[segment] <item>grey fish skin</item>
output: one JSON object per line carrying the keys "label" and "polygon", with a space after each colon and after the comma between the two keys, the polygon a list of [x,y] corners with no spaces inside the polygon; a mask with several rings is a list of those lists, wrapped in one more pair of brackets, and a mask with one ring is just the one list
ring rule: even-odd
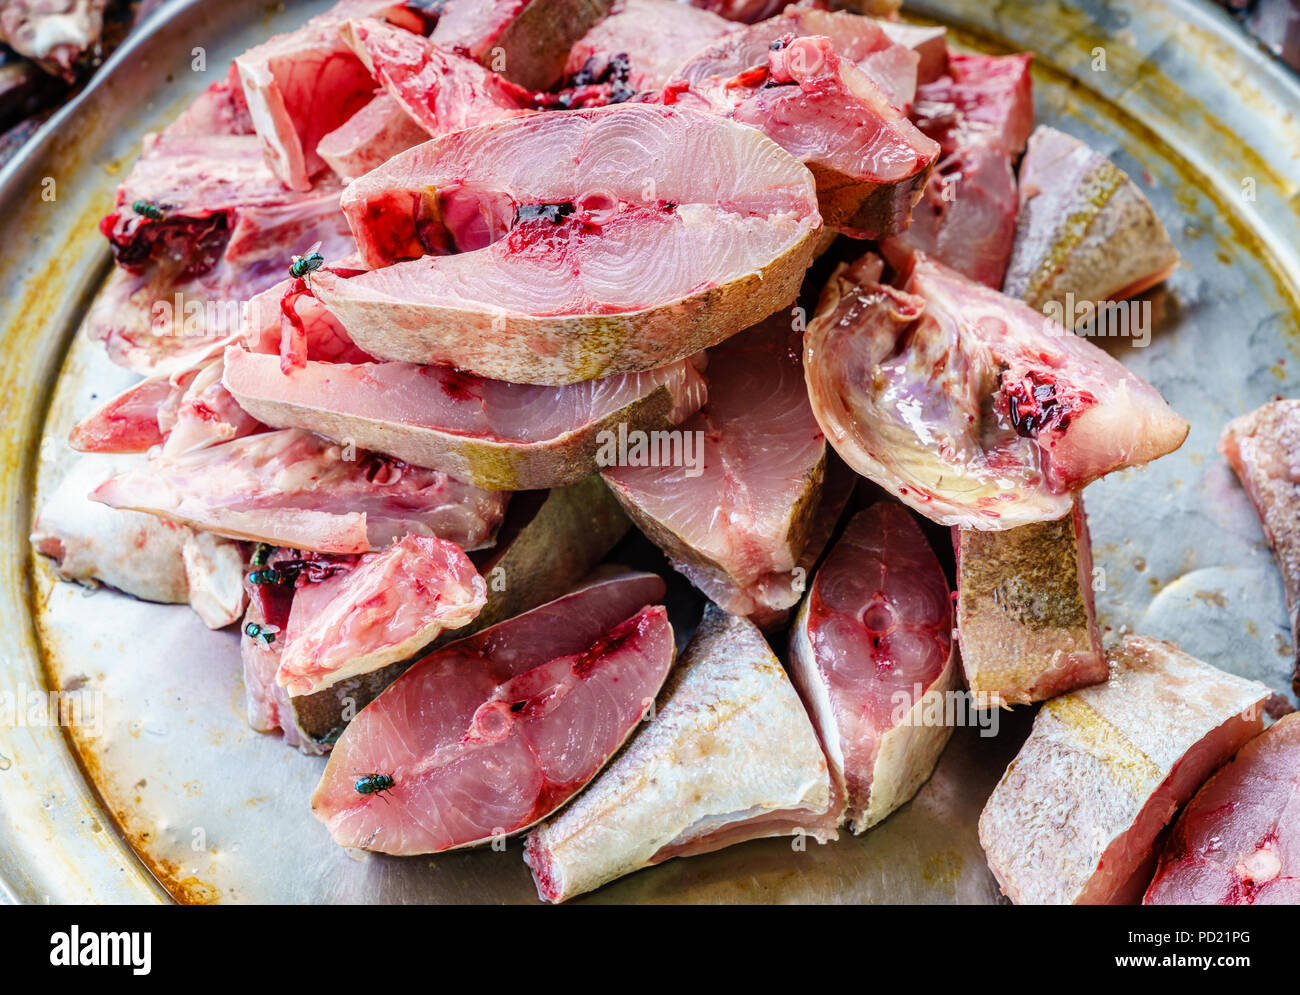
{"label": "grey fish skin", "polygon": [[543,901],[561,902],[670,857],[693,855],[750,839],[803,832],[823,842],[837,836],[827,764],[811,724],[788,677],[754,624],[709,604],[699,628],[662,693],[653,719],[585,793],[555,818],[536,829],[526,842],[525,855]]}
{"label": "grey fish skin", "polygon": [[1018,904],[1131,904],[1139,901],[1154,871],[1157,835],[1209,775],[1262,728],[1262,705],[1271,692],[1264,685],[1223,672],[1184,653],[1173,644],[1141,636],[1130,636],[1108,652],[1110,681],[1055,698],[1039,709],[1031,734],[993,792],[979,819],[979,836],[990,866],[1004,893]]}
{"label": "grey fish skin", "polygon": [[1223,431],[1219,447],[1240,479],[1255,508],[1283,576],[1292,631],[1292,646],[1296,655],[1292,689],[1300,696],[1300,400],[1282,400],[1269,403],[1230,422]]}

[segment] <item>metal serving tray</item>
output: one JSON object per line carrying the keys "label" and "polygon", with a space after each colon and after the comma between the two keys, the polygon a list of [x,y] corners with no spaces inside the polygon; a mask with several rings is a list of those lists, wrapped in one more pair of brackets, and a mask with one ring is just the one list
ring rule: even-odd
{"label": "metal serving tray", "polygon": [[[19,720],[0,727],[0,897],[23,902],[536,902],[519,847],[407,859],[355,855],[334,846],[307,806],[324,761],[302,756],[245,726],[236,635],[208,632],[186,608],[156,606],[56,582],[26,543],[34,509],[66,470],[65,432],[78,416],[131,379],[74,333],[109,261],[96,227],[146,131],[165,124],[239,52],[327,6],[322,1],[271,7],[254,0],[169,2],[113,56],[93,86],[53,118],[0,177],[0,655],[0,701],[26,702],[32,690],[79,688],[99,710],[71,729]],[[1300,88],[1216,8],[1204,2],[954,2],[909,4],[910,15],[950,24],[961,43],[990,51],[1033,50],[1038,118],[1084,138],[1141,182],[1169,229],[1186,263],[1152,298],[1156,328],[1148,349],[1117,340],[1107,347],[1159,388],[1193,426],[1183,449],[1144,471],[1117,473],[1087,491],[1097,564],[1106,572],[1098,610],[1109,635],[1126,628],[1174,639],[1200,658],[1287,691],[1290,650],[1281,583],[1249,505],[1214,446],[1228,418],[1300,387],[1300,197]],[[592,902],[994,902],[999,896],[977,843],[975,821],[984,800],[1028,728],[1029,710],[1006,715],[996,738],[959,729],[933,777],[916,799],[867,835],[797,852],[787,840],[760,841],[641,872],[583,899]],[[207,72],[192,70],[201,48]]]}

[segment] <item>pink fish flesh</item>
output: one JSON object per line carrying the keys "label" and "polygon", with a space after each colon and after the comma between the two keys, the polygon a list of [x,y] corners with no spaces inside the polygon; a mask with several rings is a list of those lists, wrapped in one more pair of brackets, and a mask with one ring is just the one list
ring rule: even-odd
{"label": "pink fish flesh", "polygon": [[932,772],[952,730],[926,712],[958,685],[952,638],[952,608],[947,577],[910,512],[896,504],[882,500],[854,517],[818,571],[791,634],[791,674],[822,741],[844,815],[855,834],[867,830],[911,798]]}
{"label": "pink fish flesh", "polygon": [[353,179],[381,165],[391,157],[426,140],[429,134],[410,117],[401,104],[387,92],[381,92],[340,126],[322,137],[317,146],[317,152],[335,174],[345,181]]}
{"label": "pink fish flesh", "polygon": [[[583,788],[628,738],[651,706],[674,660],[673,634],[663,607],[646,603],[662,595],[662,583],[656,576],[628,575],[584,589],[450,645],[419,661],[354,718],[337,742],[312,801],[313,810],[338,844],[400,855],[438,852],[511,836],[544,818]],[[392,779],[382,799],[357,791],[358,776],[372,772]]]}
{"label": "pink fish flesh", "polygon": [[918,253],[905,291],[880,284],[881,261],[870,255],[835,271],[805,338],[805,373],[813,408],[828,440],[848,464],[927,516],[943,524],[992,529],[1060,518],[1071,510],[1070,492],[1115,469],[1146,463],[1179,447],[1189,429],[1152,387],[1098,347],[1022,303],[976,283]]}
{"label": "pink fish flesh", "polygon": [[1245,745],[1231,762],[1216,774],[1197,793],[1181,814],[1164,848],[1155,877],[1145,894],[1144,904],[1214,905],[1300,905],[1300,715],[1290,714]]}
{"label": "pink fish flesh", "polygon": [[177,458],[155,457],[144,467],[119,474],[96,489],[92,498],[112,507],[143,511],[229,537],[324,553],[357,554],[385,547],[408,533],[449,539],[467,550],[489,545],[502,518],[508,495],[458,482],[441,471],[416,468],[362,451],[349,451],[307,432],[292,429],[252,435]]}

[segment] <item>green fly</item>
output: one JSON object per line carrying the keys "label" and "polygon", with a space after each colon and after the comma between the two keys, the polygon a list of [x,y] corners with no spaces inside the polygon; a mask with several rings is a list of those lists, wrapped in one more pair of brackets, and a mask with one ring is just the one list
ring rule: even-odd
{"label": "green fly", "polygon": [[275,631],[270,627],[264,627],[254,622],[248,622],[244,628],[244,633],[252,639],[256,639],[260,637],[269,645],[275,641]]}
{"label": "green fly", "polygon": [[316,242],[304,256],[294,255],[289,270],[290,276],[296,279],[304,277],[307,273],[320,269],[324,263],[324,257],[319,251],[322,243]]}
{"label": "green fly", "polygon": [[395,784],[394,779],[390,775],[375,773],[360,775],[354,786],[355,790],[364,796],[375,795],[382,797],[384,792],[391,790]]}
{"label": "green fly", "polygon": [[148,201],[140,199],[133,202],[132,206],[132,210],[151,221],[159,222],[165,220],[166,215],[162,208]]}

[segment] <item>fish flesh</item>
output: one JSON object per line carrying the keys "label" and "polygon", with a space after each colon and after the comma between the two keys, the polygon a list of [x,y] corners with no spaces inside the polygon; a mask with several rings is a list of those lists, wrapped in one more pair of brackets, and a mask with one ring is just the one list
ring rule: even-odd
{"label": "fish flesh", "polygon": [[341,37],[361,61],[368,73],[380,82],[416,124],[431,136],[439,136],[529,112],[529,93],[464,56],[438,46],[422,36],[373,20],[347,21],[341,28]]}
{"label": "fish flesh", "polygon": [[[572,798],[599,772],[650,710],[675,658],[673,635],[664,607],[652,603],[663,595],[662,581],[654,575],[632,574],[585,588],[425,656],[355,717],[338,740],[312,800],[313,811],[338,844],[398,855],[433,853],[501,839],[529,828]],[[358,776],[372,771],[392,780],[382,800],[356,790]]]}
{"label": "fish flesh", "polygon": [[418,466],[435,467],[476,486],[496,490],[532,490],[572,484],[596,472],[603,440],[620,430],[639,433],[669,429],[699,409],[708,389],[689,358],[656,370],[559,387],[526,386],[483,379],[448,368],[395,362],[355,364],[309,362],[285,376],[277,358],[232,347],[226,353],[225,386],[246,411],[269,426],[309,429],[336,441],[351,440],[357,445]]}
{"label": "fish flesh", "polygon": [[673,79],[697,86],[706,84],[710,79],[732,80],[758,67],[769,65],[769,54],[776,45],[780,49],[787,46],[792,37],[825,36],[839,58],[852,63],[868,75],[895,108],[905,110],[914,99],[920,55],[909,46],[899,43],[887,29],[887,23],[850,13],[795,6],[781,13],[743,28],[735,28],[707,46],[698,44],[694,55],[687,59],[673,75]]}
{"label": "fish flesh", "polygon": [[1004,531],[954,530],[957,565],[957,621],[962,665],[969,690],[980,707],[1003,707],[1049,699],[1078,688],[1106,681],[1108,670],[1095,617],[1091,544],[1081,495],[1075,494],[1071,513],[1055,521],[1028,524]]}
{"label": "fish flesh", "polygon": [[1178,448],[1186,436],[1189,424],[1173,412],[1156,390],[1094,344],[1016,300],[974,282],[918,253],[903,290],[881,284],[882,261],[870,254],[837,269],[828,283],[805,338],[805,371],[812,407],[830,443],[850,466],[937,523],[998,530],[1068,515],[1074,490],[1111,471],[1148,462]]}
{"label": "fish flesh", "polygon": [[508,495],[467,485],[439,471],[413,467],[350,447],[330,443],[308,432],[290,429],[257,434],[175,458],[157,457],[111,478],[92,492],[93,499],[111,507],[144,512],[229,537],[324,553],[359,554],[384,548],[408,533],[449,539],[467,550],[489,545],[503,517]]}
{"label": "fish flesh", "polygon": [[[682,65],[666,89],[663,100],[683,106],[699,106],[758,129],[810,167],[816,180],[820,210],[826,225],[856,237],[882,238],[902,229],[939,153],[939,146],[917,130],[893,101],[904,97],[899,91],[914,85],[916,54],[892,42],[878,27],[867,35],[868,20],[855,33],[824,25],[844,38],[843,46],[825,35],[771,37],[766,22],[724,37],[712,48]],[[887,90],[843,52],[862,54],[863,61],[889,83]],[[900,80],[893,63],[905,64],[909,73]],[[821,15],[863,22],[854,15]]]}
{"label": "fish flesh", "polygon": [[544,90],[559,82],[570,48],[594,25],[610,12],[613,0],[445,0],[431,38],[441,48],[469,56],[527,90],[536,91]]}
{"label": "fish flesh", "polygon": [[428,132],[410,116],[396,98],[382,91],[340,126],[322,137],[317,146],[317,152],[335,174],[345,183],[381,165],[391,157],[428,139]]}
{"label": "fish flesh", "polygon": [[908,801],[930,776],[952,731],[944,698],[958,687],[950,591],[942,567],[911,514],[899,504],[883,500],[854,516],[816,574],[790,635],[790,672],[825,749],[842,819],[859,835]]}
{"label": "fish flesh", "polygon": [[938,79],[919,87],[911,114],[920,131],[940,145],[940,157],[925,193],[913,211],[911,227],[881,247],[884,254],[899,269],[918,250],[994,290],[1000,289],[1013,251],[1019,205],[1013,159],[1023,151],[1034,119],[1028,55],[986,56],[954,53],[947,56],[945,70]]}
{"label": "fish flesh", "polygon": [[[1071,325],[1088,318],[1101,303],[1133,297],[1166,279],[1176,268],[1180,258],[1158,216],[1138,186],[1113,163],[1075,138],[1045,125],[1033,132],[1020,167],[1019,220],[1003,292],[1020,297],[1037,310],[1055,309]],[[1067,296],[1080,307],[1067,307]]]}
{"label": "fish flesh", "polygon": [[689,54],[735,30],[736,25],[712,13],[672,0],[616,0],[609,15],[598,22],[572,46],[565,67],[565,80],[573,89],[604,85],[608,91],[603,98],[605,102],[617,103],[643,91],[657,91],[667,84],[673,72]]}
{"label": "fish flesh", "polygon": [[947,72],[949,55],[946,39],[946,27],[935,25],[914,25],[899,21],[881,20],[878,25],[896,43],[917,53],[916,81],[918,86],[934,82]]}
{"label": "fish flesh", "polygon": [[[641,103],[514,118],[431,141],[396,157],[348,186],[342,203],[370,272],[346,277],[323,270],[308,275],[308,286],[362,349],[380,359],[453,366],[484,377],[516,383],[559,385],[660,367],[685,358],[751,325],[794,300],[821,227],[812,177],[802,164],[755,130],[696,111]],[[452,246],[470,251],[414,258]]]}
{"label": "fish flesh", "polygon": [[276,36],[234,59],[253,125],[269,169],[289,190],[310,191],[314,177],[327,167],[316,148],[323,137],[338,128],[370,101],[375,85],[372,74],[341,37],[340,28],[352,18],[371,17],[389,19],[411,33],[422,29],[422,19],[394,0],[343,0],[294,31]]}
{"label": "fish flesh", "polygon": [[678,434],[661,440],[647,439],[643,454],[630,447],[602,475],[633,521],[667,554],[675,567],[695,583],[734,590],[758,612],[788,609],[799,601],[790,576],[803,553],[820,498],[826,459],[825,441],[811,411],[801,377],[798,333],[791,328],[791,316],[782,313],[708,351],[709,397],[702,411],[682,424]]}
{"label": "fish flesh", "polygon": [[383,551],[363,554],[352,566],[316,583],[301,586],[295,591],[275,680],[292,695],[311,694],[342,681],[410,657],[430,643],[443,630],[455,629],[472,621],[486,603],[486,584],[463,551],[455,544],[442,539],[407,535]]}
{"label": "fish flesh", "polygon": [[1218,446],[1241,481],[1258,515],[1266,537],[1273,549],[1285,586],[1296,663],[1291,685],[1300,695],[1300,512],[1300,471],[1296,468],[1300,450],[1300,400],[1277,400],[1230,421],[1222,433]]}
{"label": "fish flesh", "polygon": [[1223,672],[1185,654],[1171,643],[1132,634],[1108,651],[1110,681],[1049,700],[1039,709],[1030,735],[993,792],[979,820],[979,836],[990,866],[1004,893],[1018,904],[1132,904],[1139,901],[1153,873],[1157,836],[1210,773],[1223,764],[1262,727],[1262,705],[1271,693],[1263,685]]}
{"label": "fish flesh", "polygon": [[562,902],[634,871],[672,858],[701,854],[752,839],[785,835],[808,835],[823,843],[838,836],[826,759],[792,683],[759,631],[749,622],[710,606],[660,696],[653,717],[618,757],[571,806],[530,834],[523,853],[543,901]]}
{"label": "fish flesh", "polygon": [[146,378],[110,399],[72,428],[68,444],[76,451],[91,453],[141,453],[160,445],[164,456],[176,456],[262,431],[264,426],[242,408],[222,386],[223,361],[219,356],[169,374],[161,374]]}
{"label": "fish flesh", "polygon": [[187,527],[143,513],[113,509],[90,500],[88,495],[112,475],[136,464],[138,459],[98,457],[79,458],[37,514],[30,540],[37,552],[51,559],[59,578],[93,586],[101,583],[141,600],[171,604],[191,604],[207,626],[216,630],[234,622],[244,611],[244,598],[240,586],[244,557],[236,543],[217,537],[205,537]]}
{"label": "fish flesh", "polygon": [[1177,821],[1164,848],[1155,877],[1145,894],[1144,905],[1300,905],[1300,869],[1297,865],[1300,840],[1300,715],[1287,715],[1243,747],[1233,760],[1202,786]]}
{"label": "fish flesh", "polygon": [[[454,630],[442,632],[430,646],[434,648],[525,612],[568,593],[589,573],[631,526],[599,477],[594,475],[579,483],[543,492],[520,493],[513,498],[493,547],[470,553],[472,562],[486,582],[486,602],[474,620]],[[324,753],[349,721],[411,665],[407,659],[351,679],[345,679],[320,692],[287,698],[287,715],[296,733],[306,738],[307,749]],[[284,692],[274,683],[275,667],[270,667],[270,687],[262,700]],[[256,711],[265,706],[250,702],[250,709]]]}

